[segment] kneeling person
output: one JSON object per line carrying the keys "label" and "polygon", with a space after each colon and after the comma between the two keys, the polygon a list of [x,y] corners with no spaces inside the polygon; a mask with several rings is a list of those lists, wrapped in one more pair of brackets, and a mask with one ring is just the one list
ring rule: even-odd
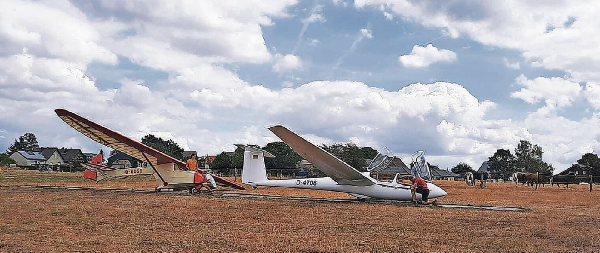
{"label": "kneeling person", "polygon": [[[437,204],[437,201],[434,200],[430,203],[428,198],[430,191],[428,188],[427,184],[422,178],[413,176],[411,179],[412,184],[411,188],[413,201],[415,201],[420,204]],[[416,196],[415,192],[421,194],[422,198],[422,200],[416,201]]]}

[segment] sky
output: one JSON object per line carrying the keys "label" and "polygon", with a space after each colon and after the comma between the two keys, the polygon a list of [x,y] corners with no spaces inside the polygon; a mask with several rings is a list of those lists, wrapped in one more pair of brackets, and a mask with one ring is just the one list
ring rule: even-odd
{"label": "sky", "polygon": [[54,109],[63,108],[138,140],[148,134],[175,140],[184,149],[212,155],[235,149],[234,143],[263,145],[279,139],[266,128],[281,123],[316,144],[348,142],[381,150],[386,147],[407,162],[414,151],[425,150],[429,162],[446,169],[464,161],[476,168],[499,148],[514,150],[521,139],[543,147],[543,159],[554,166],[557,172],[567,168],[584,154],[600,151],[600,33],[599,4],[588,1],[472,1],[346,0],[298,1],[294,0],[202,1],[88,1],[26,1],[0,0],[0,150],[6,150],[15,139],[27,132],[35,133],[41,146],[82,148],[84,152],[95,152],[104,147],[72,129],[56,116]]}

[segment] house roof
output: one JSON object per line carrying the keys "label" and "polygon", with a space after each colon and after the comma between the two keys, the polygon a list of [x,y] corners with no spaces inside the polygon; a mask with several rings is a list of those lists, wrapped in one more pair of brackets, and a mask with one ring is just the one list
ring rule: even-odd
{"label": "house roof", "polygon": [[110,156],[107,160],[107,165],[110,166],[116,161],[121,160],[127,160],[133,163],[135,161],[139,163],[141,163],[141,161],[133,157],[122,152],[116,152],[114,155]]}
{"label": "house roof", "polygon": [[576,170],[577,171],[590,171],[591,168],[589,166],[581,164],[575,163],[570,167],[559,173],[557,174],[560,175],[565,175],[574,174]]}
{"label": "house roof", "polygon": [[477,172],[489,172],[488,169],[488,162],[486,161],[484,161],[480,167]]}
{"label": "house roof", "polygon": [[35,160],[44,161],[46,160],[42,154],[41,152],[33,151],[16,151],[20,154],[26,159],[29,160]]}
{"label": "house roof", "polygon": [[70,149],[63,148],[59,149],[59,152],[65,162],[81,161],[82,159],[85,160],[85,157],[80,149]]}
{"label": "house roof", "polygon": [[[394,158],[388,167],[378,172],[382,174],[394,174],[398,173],[402,176],[406,176],[411,175],[411,171],[409,167],[404,164],[400,158],[394,157]],[[430,167],[431,174],[435,177],[458,177],[461,176],[450,171],[440,169],[435,166]]]}
{"label": "house roof", "polygon": [[[56,151],[58,151],[58,148],[54,147],[42,147],[40,152],[44,157],[46,160],[50,158],[54,153]],[[58,154],[62,156],[59,151]]]}
{"label": "house roof", "polygon": [[389,166],[398,167],[404,168],[410,172],[409,168],[408,167],[401,159],[397,157],[393,157],[392,161]]}
{"label": "house roof", "polygon": [[197,155],[197,152],[195,151],[183,151],[182,156],[184,159],[189,158],[193,155]]}
{"label": "house roof", "polygon": [[406,168],[408,167],[389,166],[389,167],[378,172],[378,173],[389,174],[394,174],[399,173],[402,175],[411,175],[410,169]]}
{"label": "house roof", "polygon": [[450,171],[440,169],[436,168],[431,168],[430,170],[434,177],[459,177],[461,176],[457,174]]}

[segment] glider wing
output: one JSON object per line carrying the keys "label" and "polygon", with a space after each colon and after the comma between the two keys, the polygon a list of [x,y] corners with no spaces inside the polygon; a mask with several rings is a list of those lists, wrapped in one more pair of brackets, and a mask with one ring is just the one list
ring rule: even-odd
{"label": "glider wing", "polygon": [[280,138],[296,152],[311,163],[328,176],[341,185],[367,186],[375,184],[374,182],[346,163],[317,146],[309,142],[281,125],[276,125],[268,129]]}

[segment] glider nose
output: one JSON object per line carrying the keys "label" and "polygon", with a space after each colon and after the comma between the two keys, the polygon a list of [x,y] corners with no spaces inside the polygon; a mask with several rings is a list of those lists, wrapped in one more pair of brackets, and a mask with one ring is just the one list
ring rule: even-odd
{"label": "glider nose", "polygon": [[429,197],[431,198],[435,198],[442,197],[447,195],[447,192],[441,188],[436,185],[432,184],[429,188],[430,188],[430,193]]}

